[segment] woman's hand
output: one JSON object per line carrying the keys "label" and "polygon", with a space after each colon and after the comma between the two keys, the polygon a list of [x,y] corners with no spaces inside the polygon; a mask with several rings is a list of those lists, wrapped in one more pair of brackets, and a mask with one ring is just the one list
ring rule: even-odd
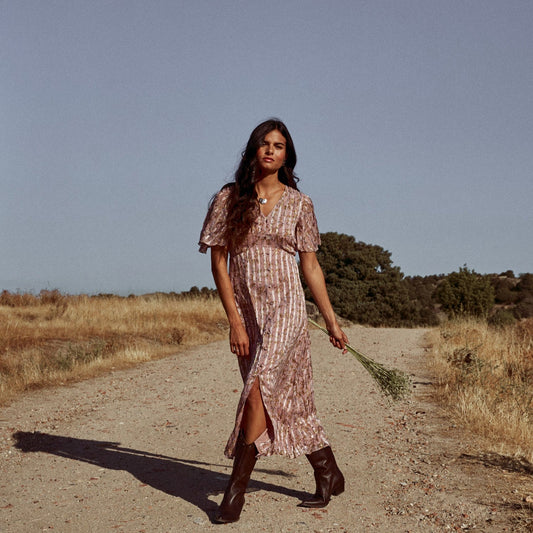
{"label": "woman's hand", "polygon": [[329,339],[333,346],[340,349],[345,353],[347,353],[346,344],[348,343],[348,339],[346,335],[339,326],[336,322],[332,325],[327,327],[328,332],[330,335]]}
{"label": "woman's hand", "polygon": [[230,326],[230,348],[233,353],[240,357],[249,357],[249,339],[243,324],[242,322],[237,324]]}

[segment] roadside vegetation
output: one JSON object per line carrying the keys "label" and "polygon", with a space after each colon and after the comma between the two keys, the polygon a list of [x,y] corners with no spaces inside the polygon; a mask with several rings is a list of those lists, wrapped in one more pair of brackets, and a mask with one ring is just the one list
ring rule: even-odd
{"label": "roadside vegetation", "polygon": [[71,296],[62,294],[58,291],[42,291],[37,295],[5,292],[0,293],[0,405],[23,391],[44,386],[60,384],[97,375],[114,368],[124,368],[140,362],[160,358],[190,346],[203,344],[227,337],[227,323],[223,309],[215,291],[194,288],[186,293],[122,297],[111,295],[88,296],[84,295]]}
{"label": "roadside vegetation", "polygon": [[533,319],[526,319],[503,326],[490,325],[485,319],[464,317],[446,322],[432,332],[433,364],[437,382],[437,397],[447,408],[456,422],[475,434],[489,440],[494,451],[533,462]]}

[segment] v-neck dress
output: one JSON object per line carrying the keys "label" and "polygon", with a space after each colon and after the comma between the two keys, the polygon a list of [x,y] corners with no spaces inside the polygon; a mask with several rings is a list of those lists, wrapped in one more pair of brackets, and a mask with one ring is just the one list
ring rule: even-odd
{"label": "v-neck dress", "polygon": [[[281,454],[293,457],[310,453],[329,445],[315,408],[309,334],[304,294],[300,280],[295,252],[312,252],[318,249],[320,238],[312,202],[308,196],[290,187],[285,187],[283,194],[268,215],[262,214],[258,205],[255,221],[246,239],[239,248],[230,253],[229,273],[238,309],[250,339],[250,357],[237,357],[244,385],[238,405],[234,429],[226,446],[225,453],[228,458],[233,457],[247,397],[254,382],[258,379],[268,419],[268,438],[257,441],[259,455]],[[227,202],[231,188],[225,187],[217,194],[208,211],[200,237],[200,251],[205,253],[210,246],[226,246],[225,234],[227,214]]]}

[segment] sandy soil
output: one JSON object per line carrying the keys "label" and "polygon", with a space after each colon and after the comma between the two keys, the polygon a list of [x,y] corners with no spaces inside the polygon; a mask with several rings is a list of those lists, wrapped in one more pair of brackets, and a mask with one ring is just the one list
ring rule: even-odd
{"label": "sandy soil", "polygon": [[237,531],[265,531],[269,532],[346,531],[350,532],[533,531],[533,472],[530,465],[495,454],[486,454],[462,429],[453,426],[431,401],[431,378],[425,365],[424,330],[373,329],[354,326],[347,330],[353,345],[386,364],[411,372],[415,386],[412,400],[391,406],[377,393],[368,375],[350,354],[343,355],[329,346],[326,335],[312,331],[317,407],[347,481],[347,491],[321,510],[308,510],[296,507],[302,496],[315,490],[312,473],[305,457],[296,459],[273,457],[258,461],[240,523],[219,526],[211,523],[232,465],[221,453],[230,431],[241,384],[234,360],[224,341],[189,350],[169,358],[74,385],[31,393],[0,411],[0,531],[5,532],[33,532],[50,530],[69,532],[124,531],[128,532]]}

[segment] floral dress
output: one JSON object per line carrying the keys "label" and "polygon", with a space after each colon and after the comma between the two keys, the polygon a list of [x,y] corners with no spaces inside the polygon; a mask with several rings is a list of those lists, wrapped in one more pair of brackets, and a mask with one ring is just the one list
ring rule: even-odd
{"label": "floral dress", "polygon": [[[304,295],[300,280],[296,252],[315,252],[321,243],[312,202],[308,196],[287,185],[280,199],[268,215],[262,215],[258,205],[256,219],[245,241],[230,256],[229,271],[237,306],[250,340],[250,357],[237,357],[244,385],[237,409],[235,426],[225,449],[226,457],[233,457],[247,397],[254,382],[258,379],[268,421],[268,438],[257,442],[259,455],[281,454],[292,457],[311,453],[328,445],[324,431],[317,417],[314,399],[309,335]],[[205,253],[210,246],[226,246],[225,233],[229,186],[219,192],[209,208],[200,237],[200,251]]]}

